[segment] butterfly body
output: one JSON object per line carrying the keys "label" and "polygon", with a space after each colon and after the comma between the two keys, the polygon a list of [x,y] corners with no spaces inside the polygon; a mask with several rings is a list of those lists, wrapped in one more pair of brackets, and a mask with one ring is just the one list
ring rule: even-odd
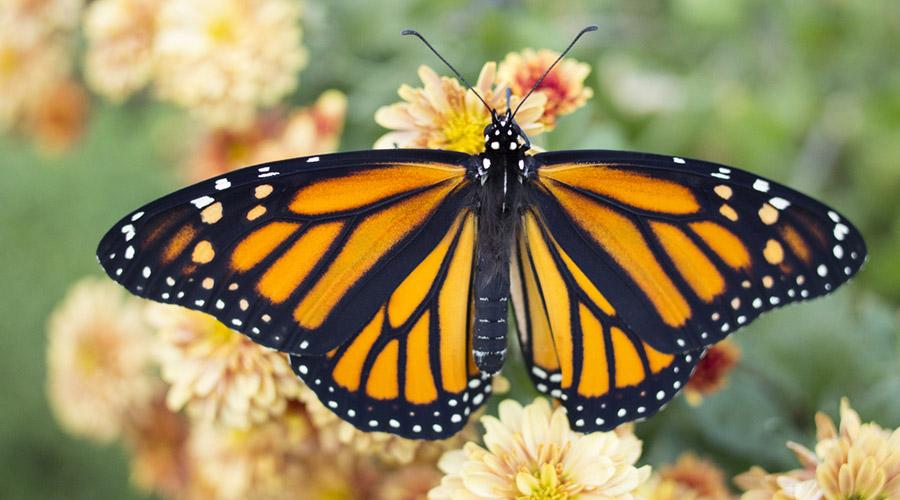
{"label": "butterfly body", "polygon": [[509,308],[510,284],[509,265],[512,245],[518,226],[521,198],[523,194],[524,168],[527,158],[525,153],[530,147],[527,139],[508,111],[503,117],[493,116],[492,123],[485,128],[485,152],[478,156],[474,168],[470,173],[476,185],[474,210],[477,214],[478,228],[476,251],[477,262],[474,274],[474,321],[473,356],[477,367],[483,372],[491,374],[498,372],[503,364],[507,350],[506,336],[509,329],[507,322]]}

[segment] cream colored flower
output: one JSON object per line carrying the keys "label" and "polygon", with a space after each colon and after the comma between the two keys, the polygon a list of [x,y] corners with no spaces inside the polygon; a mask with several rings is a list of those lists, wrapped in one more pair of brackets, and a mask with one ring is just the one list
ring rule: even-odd
{"label": "cream colored flower", "polygon": [[0,4],[0,18],[8,16],[17,20],[20,28],[36,29],[38,36],[56,35],[62,32],[71,32],[76,28],[81,16],[84,0],[3,0]]}
{"label": "cream colored flower", "polygon": [[300,404],[293,402],[279,416],[260,424],[243,429],[225,427],[211,421],[199,421],[193,426],[189,444],[189,453],[192,469],[195,473],[194,480],[205,485],[210,497],[221,499],[242,499],[297,498],[307,491],[305,483],[312,483],[307,463],[326,459],[314,450],[312,429]]}
{"label": "cream colored flower", "polygon": [[874,423],[862,424],[858,414],[851,408],[847,399],[842,398],[840,413],[840,427],[836,428],[833,421],[823,413],[817,413],[816,418],[818,442],[814,452],[796,443],[788,443],[788,447],[793,451],[802,465],[801,469],[782,474],[766,474],[761,468],[756,467],[736,478],[736,483],[747,491],[742,498],[751,500],[774,499],[811,499],[874,500],[900,498],[900,430],[887,430]]}
{"label": "cream colored flower", "polygon": [[306,55],[301,43],[300,12],[299,4],[291,0],[198,0],[190,2],[166,0],[158,14],[155,50],[157,67],[156,82],[160,96],[188,109],[213,126],[236,129],[250,126],[259,108],[273,105],[297,86],[297,72],[305,65]]}
{"label": "cream colored flower", "polygon": [[289,401],[298,398],[302,385],[293,373],[285,355],[258,345],[208,315],[173,306],[155,305],[150,308],[150,321],[159,329],[159,361],[163,379],[171,385],[166,399],[173,412],[187,407],[189,414],[198,419],[240,429],[246,429],[283,413]]}
{"label": "cream colored flower", "polygon": [[[423,148],[451,150],[474,154],[484,151],[484,129],[491,121],[490,113],[472,92],[468,91],[453,78],[441,77],[426,65],[419,67],[418,74],[424,85],[423,89],[402,85],[397,93],[405,101],[379,108],[374,117],[378,124],[393,131],[386,134],[376,141],[375,148]],[[496,63],[490,62],[484,65],[474,88],[491,107],[501,112],[506,111],[505,90],[497,86],[496,75]],[[532,138],[545,130],[539,120],[544,110],[545,98],[542,94],[528,99],[516,116],[516,121],[525,133]],[[511,102],[513,108],[518,105],[519,99],[515,96]]]}
{"label": "cream colored flower", "polygon": [[208,131],[188,162],[189,179],[197,181],[227,172],[236,168],[281,159],[334,152],[337,148],[343,127],[347,106],[346,96],[339,91],[330,90],[323,93],[312,106],[295,110],[287,118],[278,112],[264,113],[256,119],[253,126],[241,131],[218,129]]}
{"label": "cream colored flower", "polygon": [[123,438],[130,452],[132,482],[143,490],[155,493],[167,498],[185,498],[185,492],[190,489],[191,473],[187,453],[187,444],[189,433],[189,425],[184,415],[172,412],[166,405],[164,391],[160,391],[149,406],[142,411],[133,413],[126,423],[123,433]]}
{"label": "cream colored flower", "polygon": [[[546,103],[540,120],[549,130],[553,127],[558,117],[572,112],[584,105],[593,94],[592,89],[584,87],[584,81],[590,72],[590,66],[567,57],[559,63],[545,78],[534,93],[546,96]],[[509,53],[499,66],[498,80],[511,88],[514,95],[523,96],[535,85],[541,76],[561,54],[547,49],[538,50],[526,49],[521,52]]]}
{"label": "cream colored flower", "polygon": [[90,4],[85,14],[84,31],[88,42],[85,57],[85,77],[88,84],[93,90],[114,101],[122,101],[134,92],[141,89],[150,81],[154,66],[153,44],[156,31],[156,19],[162,0],[96,0]]}
{"label": "cream colored flower", "polygon": [[475,437],[474,424],[467,425],[461,432],[447,439],[435,441],[411,440],[393,434],[381,432],[366,432],[358,430],[351,424],[341,419],[321,403],[315,393],[304,386],[300,396],[318,433],[318,438],[322,449],[332,452],[351,449],[356,453],[365,456],[373,456],[388,464],[408,464],[414,461],[434,463],[447,450],[458,448],[466,441]]}
{"label": "cream colored flower", "polygon": [[685,453],[672,465],[663,467],[646,483],[641,487],[641,493],[646,500],[730,500],[732,496],[727,487],[724,474],[715,464],[697,457],[690,453]]}
{"label": "cream colored flower", "polygon": [[499,407],[499,419],[489,416],[480,419],[486,430],[483,438],[486,449],[474,443],[467,443],[463,449],[449,452],[442,457],[439,466],[446,474],[440,486],[430,491],[429,498],[435,499],[454,498],[524,498],[547,499],[565,498],[634,499],[638,488],[650,475],[650,466],[634,467],[641,452],[641,442],[631,434],[618,434],[614,432],[600,432],[584,435],[571,430],[563,408],[551,409],[547,400],[539,398],[524,408],[514,400],[504,400]]}
{"label": "cream colored flower", "polygon": [[100,441],[108,441],[118,436],[129,414],[145,407],[153,396],[156,384],[150,370],[152,336],[143,320],[143,303],[126,295],[117,285],[107,279],[87,278],[76,283],[50,317],[48,325],[48,395],[51,406],[61,426],[68,432]]}
{"label": "cream colored flower", "polygon": [[739,347],[730,339],[726,339],[710,347],[698,362],[694,372],[685,386],[685,397],[690,404],[696,406],[702,402],[703,398],[720,390],[727,384],[727,376],[735,367],[740,360],[741,352]]}
{"label": "cream colored flower", "polygon": [[820,459],[816,471],[816,477],[821,488],[827,498],[862,499],[900,498],[900,430],[887,430],[874,423],[862,424],[859,416],[850,406],[845,397],[841,400],[840,415],[840,426],[837,431],[830,418],[819,412],[816,417],[819,442],[816,446],[815,455]]}

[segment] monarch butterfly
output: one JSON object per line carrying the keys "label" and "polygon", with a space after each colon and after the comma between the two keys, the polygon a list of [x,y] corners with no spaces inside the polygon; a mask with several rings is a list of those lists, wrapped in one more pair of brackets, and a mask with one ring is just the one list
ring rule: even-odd
{"label": "monarch butterfly", "polygon": [[[485,152],[477,155],[423,149],[362,151],[290,159],[237,170],[177,191],[132,212],[112,227],[99,244],[98,259],[110,277],[141,297],[207,312],[262,345],[289,353],[293,370],[333,412],[362,430],[388,432],[411,438],[436,439],[454,435],[491,392],[491,377],[502,368],[507,350],[508,317],[514,318],[526,367],[538,390],[562,401],[575,431],[599,431],[654,414],[682,388],[705,349],[772,308],[826,294],[856,274],[867,253],[859,232],[838,212],[789,188],[736,168],[685,158],[619,151],[563,151],[526,155],[531,143],[515,121],[516,110],[497,111],[489,107],[492,121],[484,130]],[[462,76],[417,32],[405,32],[419,37],[474,92]],[[543,76],[551,71],[589,27],[582,30]]]}

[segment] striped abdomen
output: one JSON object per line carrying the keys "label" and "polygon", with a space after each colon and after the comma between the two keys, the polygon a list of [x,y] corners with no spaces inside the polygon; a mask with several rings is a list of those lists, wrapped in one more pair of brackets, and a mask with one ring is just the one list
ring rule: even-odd
{"label": "striped abdomen", "polygon": [[485,271],[497,267],[488,260],[497,259],[497,255],[485,255],[480,251],[475,277],[475,301],[474,307],[475,326],[472,346],[475,364],[482,372],[492,374],[498,372],[502,367],[507,350],[506,338],[508,327],[509,268],[504,266],[494,272]]}

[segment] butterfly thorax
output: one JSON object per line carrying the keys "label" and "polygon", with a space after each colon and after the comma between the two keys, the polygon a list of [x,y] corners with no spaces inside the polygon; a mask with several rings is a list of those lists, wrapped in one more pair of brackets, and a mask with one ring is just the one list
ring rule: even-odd
{"label": "butterfly thorax", "polygon": [[475,204],[478,217],[477,264],[475,279],[475,329],[473,341],[473,352],[476,363],[480,370],[487,373],[495,373],[502,367],[507,348],[506,341],[509,292],[509,272],[510,246],[514,237],[526,162],[525,152],[530,147],[527,139],[508,112],[501,116],[494,115],[491,123],[485,130],[485,152],[478,156],[478,165],[474,175],[479,184]]}

